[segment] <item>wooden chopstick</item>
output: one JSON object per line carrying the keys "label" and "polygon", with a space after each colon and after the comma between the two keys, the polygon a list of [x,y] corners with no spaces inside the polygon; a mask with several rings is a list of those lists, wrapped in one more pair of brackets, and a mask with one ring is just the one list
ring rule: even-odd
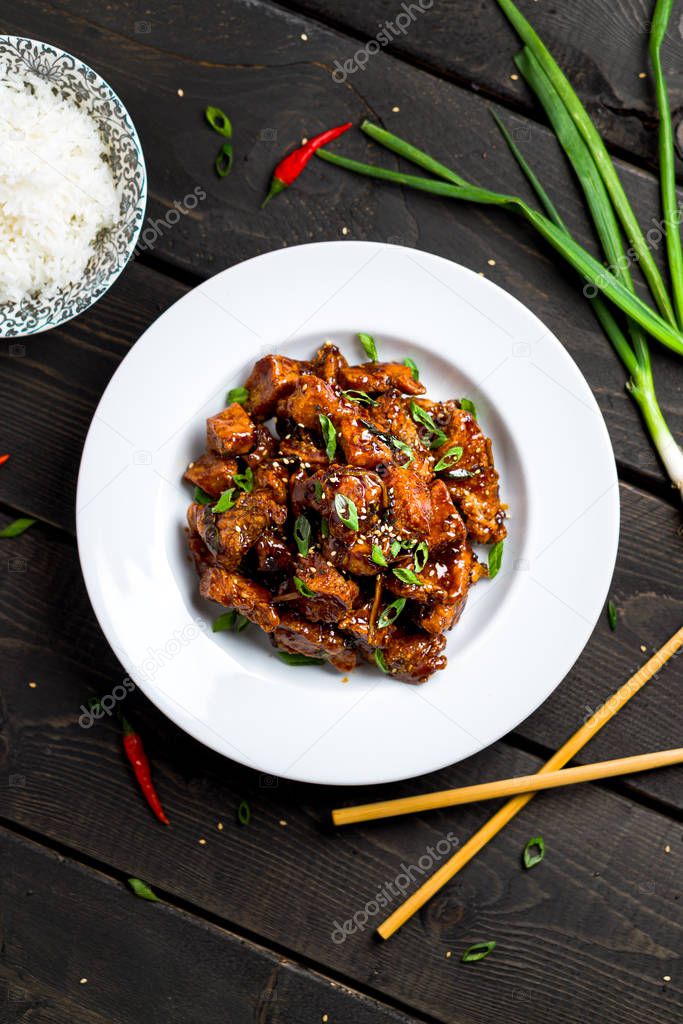
{"label": "wooden chopstick", "polygon": [[[385,940],[389,938],[487,844],[534,796],[533,791],[512,798],[445,863],[378,927],[377,932]],[[580,728],[538,771],[547,774],[563,767],[662,667],[683,644],[683,626]]]}
{"label": "wooden chopstick", "polygon": [[683,763],[683,748],[667,750],[609,760],[541,774],[536,774],[439,791],[420,795],[332,810],[332,820],[335,825],[343,825],[408,814],[542,790],[613,777]]}

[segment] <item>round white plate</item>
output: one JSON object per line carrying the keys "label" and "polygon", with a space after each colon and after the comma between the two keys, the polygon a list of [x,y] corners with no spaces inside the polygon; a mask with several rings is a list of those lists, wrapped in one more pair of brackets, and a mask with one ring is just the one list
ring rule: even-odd
{"label": "round white plate", "polygon": [[[224,271],[181,299],[147,330],[118,368],[99,404],[86,441],[78,483],[77,522],[80,557],[89,594],[103,631],[131,678],[168,717],[208,747],[270,775],[327,784],[370,784],[416,776],[458,761],[486,747],[525,719],[559,684],[585,646],[604,604],[615,563],[619,526],[618,481],[607,429],[586,381],[561,344],[530,311],[497,286],[461,266],[417,250],[378,243],[345,241],[300,246],[269,253]],[[196,574],[187,557],[183,526],[192,491],[181,479],[188,462],[205,448],[205,417],[223,408],[226,389],[242,384],[255,360],[270,351],[308,358],[323,339],[332,338],[353,362],[365,358],[354,336],[360,330],[375,336],[382,360],[415,359],[431,398],[468,397],[475,401],[481,426],[492,438],[503,498],[510,506],[509,533],[499,576],[477,583],[447,644],[448,667],[420,687],[401,683],[368,666],[357,668],[347,681],[331,667],[287,668],[256,626],[237,635],[210,631],[221,608],[198,599]]]}

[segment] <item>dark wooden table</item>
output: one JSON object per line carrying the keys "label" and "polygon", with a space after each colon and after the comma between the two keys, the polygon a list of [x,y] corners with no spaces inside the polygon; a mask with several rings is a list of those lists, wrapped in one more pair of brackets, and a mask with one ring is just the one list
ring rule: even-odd
{"label": "dark wooden table", "polygon": [[[681,513],[624,388],[624,374],[570,276],[521,224],[496,211],[457,207],[356,178],[316,161],[298,186],[261,213],[259,203],[275,161],[304,135],[348,119],[377,118],[482,183],[507,187],[516,172],[489,118],[488,105],[497,104],[554,190],[559,206],[579,236],[593,244],[576,191],[548,128],[511,63],[518,44],[493,0],[436,0],[412,20],[365,68],[336,83],[330,75],[403,9],[397,0],[227,0],[223,3],[0,0],[1,30],[48,40],[83,57],[117,89],[140,131],[150,174],[149,220],[158,234],[97,306],[65,328],[21,342],[2,341],[0,449],[13,453],[0,475],[2,524],[21,513],[40,520],[25,536],[2,543],[1,868],[0,1020],[36,1024],[190,1022],[498,1022],[508,1024],[671,1024],[683,1016],[681,862],[683,796],[678,768],[540,797],[388,944],[373,941],[371,923],[337,945],[331,932],[449,830],[462,841],[491,813],[488,805],[332,833],[325,823],[328,807],[361,794],[308,787],[262,776],[215,756],[184,735],[136,693],[128,699],[129,714],[143,732],[173,827],[157,827],[131,781],[115,721],[79,728],[80,706],[91,693],[108,694],[123,675],[94,618],[82,583],[73,533],[76,473],[89,421],[108,379],[146,325],[196,283],[242,259],[282,246],[343,237],[394,241],[440,254],[487,274],[537,312],[567,347],[588,379],[607,421],[621,477],[622,533],[612,593],[620,614],[615,634],[603,617],[575,667],[546,704],[516,731],[475,758],[423,780],[375,789],[370,796],[390,796],[531,771],[683,622]],[[644,41],[652,0],[529,2],[521,3],[561,58],[617,156],[627,189],[643,222],[659,217],[653,168],[656,122]],[[585,751],[587,761],[681,745],[681,661],[672,663]],[[211,171],[217,141],[201,120],[207,102],[223,106],[235,121],[235,168],[222,182]],[[661,401],[672,428],[683,436],[682,365],[658,347],[654,366]],[[677,125],[683,106],[683,43],[676,15],[665,49]],[[530,873],[520,868],[520,852],[530,835],[546,837],[547,861]],[[498,948],[485,963],[461,965],[460,954],[472,941],[491,938]],[[170,228],[164,215],[200,185],[207,198]],[[131,874],[147,880],[165,902],[136,901],[123,880]],[[252,804],[252,824],[239,828],[234,811],[244,797]],[[371,147],[356,132],[342,147],[362,157]]]}

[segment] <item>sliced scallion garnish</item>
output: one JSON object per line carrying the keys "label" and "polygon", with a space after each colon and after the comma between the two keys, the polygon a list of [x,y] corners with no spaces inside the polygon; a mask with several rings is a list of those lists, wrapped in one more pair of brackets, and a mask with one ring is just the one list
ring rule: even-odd
{"label": "sliced scallion garnish", "polygon": [[384,628],[396,621],[405,606],[406,602],[406,598],[399,598],[385,608],[379,617],[377,624],[379,628]]}

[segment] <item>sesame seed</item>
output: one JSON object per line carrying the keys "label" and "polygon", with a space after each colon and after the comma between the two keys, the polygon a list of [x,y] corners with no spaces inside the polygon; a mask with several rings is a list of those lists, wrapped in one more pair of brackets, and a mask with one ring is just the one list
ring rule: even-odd
{"label": "sesame seed", "polygon": [[30,681],[28,684],[29,688],[33,689],[37,688],[37,683],[34,681]]}
{"label": "sesame seed", "polygon": [[288,822],[284,819],[280,819],[279,821],[279,825],[282,827],[287,827]]}
{"label": "sesame seed", "polygon": [[88,979],[84,977],[80,979],[79,983],[82,985],[87,984],[88,980]]}
{"label": "sesame seed", "polygon": [[662,980],[667,983],[671,981],[671,976],[667,975],[665,975]]}
{"label": "sesame seed", "polygon": [[446,959],[450,959],[452,956],[452,951],[448,950],[447,952],[446,950],[445,957]]}
{"label": "sesame seed", "polygon": [[177,96],[181,98],[185,96],[184,91],[181,87],[177,91]]}
{"label": "sesame seed", "polygon": [[341,228],[341,234],[345,236],[349,234],[349,228],[345,226]]}
{"label": "sesame seed", "polygon": [[665,854],[669,854],[671,852],[671,848],[670,845],[667,844],[664,848],[664,850]]}
{"label": "sesame seed", "polygon": [[222,821],[217,822],[217,823],[216,827],[218,831],[222,831],[224,829],[224,825]]}
{"label": "sesame seed", "polygon": [[199,845],[206,845],[207,841],[205,838],[200,838],[198,841]]}
{"label": "sesame seed", "polygon": [[644,79],[647,77],[647,73],[645,72],[640,72],[638,76],[640,79]]}
{"label": "sesame seed", "polygon": [[400,107],[396,105],[392,107],[392,112],[396,113],[400,112]]}
{"label": "sesame seed", "polygon": [[491,258],[487,260],[488,265],[491,266],[495,266],[496,264],[496,260],[492,258]]}
{"label": "sesame seed", "polygon": [[642,644],[641,643],[640,648],[641,652],[645,653],[647,650],[647,649],[646,645]]}
{"label": "sesame seed", "polygon": [[[308,36],[306,33],[302,33],[300,37],[302,41],[308,41]],[[303,144],[305,144],[305,139],[304,142]]]}
{"label": "sesame seed", "polygon": [[324,1013],[321,1018],[323,1024],[327,1024],[329,1020],[329,1015],[326,1013]]}
{"label": "sesame seed", "polygon": [[519,77],[518,74],[514,73],[513,72],[510,76],[511,80],[516,81],[517,81]]}

